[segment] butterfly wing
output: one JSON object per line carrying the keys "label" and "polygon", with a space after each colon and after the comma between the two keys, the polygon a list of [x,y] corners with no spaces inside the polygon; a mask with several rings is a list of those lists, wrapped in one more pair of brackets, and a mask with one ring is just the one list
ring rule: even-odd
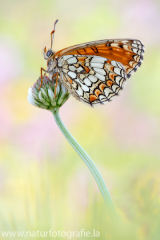
{"label": "butterfly wing", "polygon": [[100,56],[108,59],[113,60],[122,64],[127,74],[127,78],[129,78],[140,66],[143,60],[144,50],[144,46],[141,42],[141,41],[133,39],[116,39],[114,40],[102,40],[90,42],[73,46],[63,49],[59,51],[55,54],[55,57],[58,58],[65,55],[75,55]]}
{"label": "butterfly wing", "polygon": [[104,103],[108,101],[112,98],[117,95],[122,88],[127,76],[123,65],[119,62],[102,57],[98,56],[76,55],[66,55],[58,58],[58,66],[60,73],[60,81],[65,85],[72,95],[74,95],[77,99],[93,106],[98,105],[96,104]]}

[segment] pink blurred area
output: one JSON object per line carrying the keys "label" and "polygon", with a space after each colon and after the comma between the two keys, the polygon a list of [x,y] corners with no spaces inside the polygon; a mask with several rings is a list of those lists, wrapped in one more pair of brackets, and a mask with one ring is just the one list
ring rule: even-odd
{"label": "pink blurred area", "polygon": [[1,73],[0,80],[0,84],[8,84],[9,81],[15,81],[13,80],[21,76],[22,73],[24,68],[24,62],[22,54],[18,45],[14,39],[10,36],[5,35],[1,35],[0,42],[0,69]]}

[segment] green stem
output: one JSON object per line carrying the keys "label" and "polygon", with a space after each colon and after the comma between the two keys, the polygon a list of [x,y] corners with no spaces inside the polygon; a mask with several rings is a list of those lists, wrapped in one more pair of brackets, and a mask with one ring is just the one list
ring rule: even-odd
{"label": "green stem", "polygon": [[108,212],[111,218],[115,218],[117,216],[116,213],[114,206],[107,188],[105,183],[99,171],[96,166],[92,160],[89,156],[79,144],[69,132],[61,120],[59,114],[59,109],[55,109],[57,110],[52,110],[53,115],[56,122],[61,131],[71,145],[79,155],[90,170],[94,177],[98,185],[104,199],[105,203],[107,207]]}

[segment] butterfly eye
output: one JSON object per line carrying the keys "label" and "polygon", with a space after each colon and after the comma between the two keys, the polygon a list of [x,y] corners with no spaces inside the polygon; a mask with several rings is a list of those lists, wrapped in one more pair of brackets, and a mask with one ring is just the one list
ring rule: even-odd
{"label": "butterfly eye", "polygon": [[48,50],[46,54],[47,57],[49,57],[53,55],[53,52],[50,50]]}

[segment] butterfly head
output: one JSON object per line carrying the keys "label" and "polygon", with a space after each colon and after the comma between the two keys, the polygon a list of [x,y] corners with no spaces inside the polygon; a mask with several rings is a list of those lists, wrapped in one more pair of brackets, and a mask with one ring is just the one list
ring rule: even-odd
{"label": "butterfly head", "polygon": [[44,59],[47,60],[50,58],[51,58],[55,55],[55,51],[54,53],[52,49],[48,49],[47,51],[46,46],[43,51]]}
{"label": "butterfly head", "polygon": [[46,55],[48,58],[52,56],[53,54],[53,52],[50,48],[46,53]]}

